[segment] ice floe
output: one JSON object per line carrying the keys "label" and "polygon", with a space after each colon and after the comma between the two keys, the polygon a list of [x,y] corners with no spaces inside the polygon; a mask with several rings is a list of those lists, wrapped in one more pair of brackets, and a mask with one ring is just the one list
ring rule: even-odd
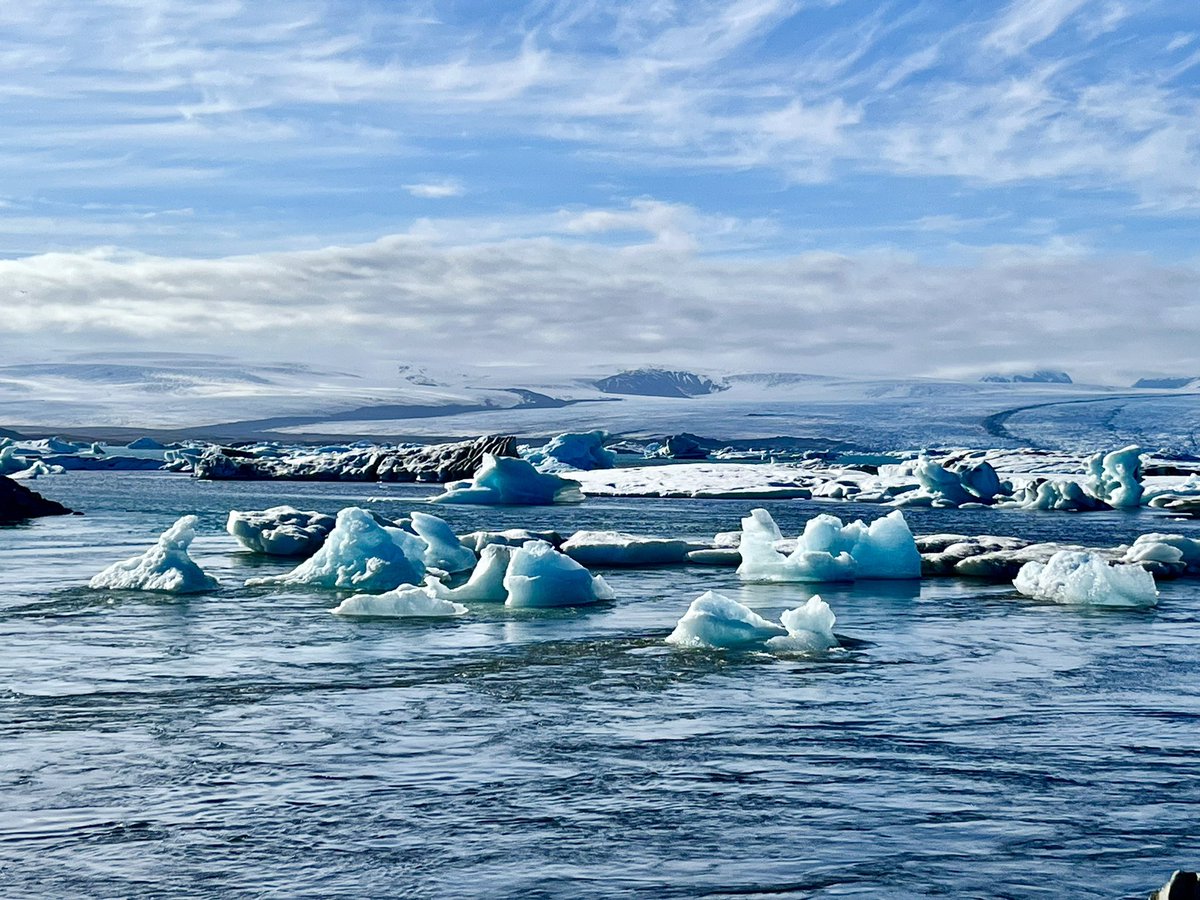
{"label": "ice floe", "polygon": [[394,538],[367,510],[349,506],[338,513],[335,527],[319,550],[291,571],[280,575],[248,579],[246,585],[311,585],[334,589],[351,589],[363,591],[389,591],[402,584],[420,584],[424,578],[425,568],[421,560],[412,558]]}
{"label": "ice floe", "polygon": [[321,546],[336,524],[336,517],[312,511],[302,511],[286,505],[259,511],[230,511],[225,530],[246,548],[252,551],[267,555],[291,557],[309,556]]}
{"label": "ice floe", "polygon": [[195,537],[196,516],[189,515],[180,518],[158,538],[155,544],[144,553],[110,565],[89,581],[89,587],[95,589],[134,590],[181,594],[208,592],[220,586],[217,579],[205,573],[197,563],[190,558],[188,550]]}
{"label": "ice floe", "polygon": [[1107,607],[1151,607],[1157,604],[1157,592],[1153,576],[1139,565],[1110,565],[1104,557],[1094,553],[1078,551],[1059,551],[1045,563],[1030,562],[1022,567],[1013,582],[1018,591],[1027,596],[1057,603]]}
{"label": "ice floe", "polygon": [[601,576],[594,576],[582,565],[543,542],[533,541],[513,551],[503,582],[507,595],[506,605],[515,608],[536,608],[586,605],[602,600],[614,599],[614,594]]}
{"label": "ice floe", "polygon": [[792,652],[818,652],[830,649],[838,644],[832,630],[836,620],[831,608],[816,594],[803,606],[785,611],[781,617],[781,624],[770,622],[744,605],[716,592],[708,591],[693,601],[666,641],[678,647],[694,649],[740,649],[753,648]]}
{"label": "ice floe", "polygon": [[429,576],[423,586],[402,585],[390,591],[379,594],[359,594],[348,598],[330,611],[334,614],[345,616],[374,617],[451,617],[468,613],[467,607],[445,598],[446,590],[436,578]]}
{"label": "ice floe", "polygon": [[544,505],[580,502],[584,499],[578,482],[549,473],[540,472],[527,460],[485,454],[480,467],[469,481],[454,482],[446,486],[446,492],[431,499],[432,503],[501,505]]}

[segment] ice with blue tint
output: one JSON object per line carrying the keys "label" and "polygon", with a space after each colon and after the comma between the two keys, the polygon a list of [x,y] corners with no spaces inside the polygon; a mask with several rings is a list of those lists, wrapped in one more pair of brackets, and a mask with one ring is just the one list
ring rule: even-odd
{"label": "ice with blue tint", "polygon": [[464,546],[446,521],[436,516],[415,510],[411,515],[412,527],[418,537],[426,543],[423,555],[424,566],[445,570],[445,572],[454,573],[472,569],[476,563],[476,555],[472,550]]}
{"label": "ice with blue tint", "polygon": [[491,454],[484,454],[482,464],[471,479],[447,484],[445,493],[430,499],[434,503],[501,505],[543,505],[582,502],[584,498],[578,482],[548,473],[539,472],[530,462],[520,458],[497,457]]}
{"label": "ice with blue tint", "polygon": [[739,548],[742,558],[738,573],[742,580],[764,582],[804,582],[849,581],[858,578],[883,579],[904,579],[921,578],[920,555],[903,514],[898,510],[867,525],[859,520],[844,526],[838,517],[823,514],[810,519],[791,553],[786,555],[776,547],[778,528],[765,510],[758,509],[742,520],[743,532]]}
{"label": "ice with blue tint", "polygon": [[302,511],[286,505],[259,511],[230,511],[225,530],[247,549],[257,553],[276,556],[309,556],[321,546],[336,524],[335,517],[312,511]]}
{"label": "ice with blue tint", "polygon": [[345,616],[374,617],[449,617],[462,615],[468,612],[467,606],[445,599],[446,589],[436,578],[429,576],[423,586],[403,585],[382,594],[360,594],[348,598],[330,611],[334,614]]}
{"label": "ice with blue tint", "polygon": [[587,432],[559,434],[542,447],[523,452],[523,457],[543,472],[570,470],[589,470],[614,468],[617,455],[603,446],[608,436],[603,430]]}
{"label": "ice with blue tint", "polygon": [[347,507],[338,513],[335,527],[317,553],[289,572],[281,575],[248,579],[247,586],[279,584],[284,585],[311,585],[334,589],[351,589],[373,592],[389,591],[403,584],[420,584],[425,574],[425,567],[421,561],[412,559],[385,528],[379,524],[369,512],[357,507]]}
{"label": "ice with blue tint", "polygon": [[1089,493],[1113,508],[1135,508],[1141,505],[1143,492],[1141,459],[1143,452],[1139,446],[1131,445],[1107,454],[1097,453],[1089,459],[1088,466],[1090,477],[1087,487]]}
{"label": "ice with blue tint", "polygon": [[688,563],[688,554],[693,551],[708,548],[709,544],[681,539],[651,537],[612,531],[600,531],[582,530],[574,533],[559,549],[585,566],[651,566],[681,564]]}
{"label": "ice with blue tint", "polygon": [[693,601],[666,641],[678,647],[693,649],[765,649],[780,652],[823,652],[839,645],[832,629],[836,620],[831,608],[816,594],[802,606],[785,611],[781,616],[781,624],[772,623],[744,605],[723,595],[708,591]]}
{"label": "ice with blue tint", "polygon": [[1024,564],[1013,583],[1019,592],[1032,598],[1059,603],[1101,607],[1134,608],[1156,606],[1158,594],[1153,576],[1139,565],[1109,565],[1104,557],[1091,552],[1063,550],[1056,553],[1044,564],[1034,561]]}
{"label": "ice with blue tint", "polygon": [[504,585],[504,579],[515,548],[501,544],[490,544],[483,547],[479,560],[466,583],[454,589],[445,589],[443,596],[456,600],[504,603],[508,597],[508,592]]}
{"label": "ice with blue tint", "polygon": [[179,519],[143,554],[112,564],[90,580],[89,587],[95,589],[134,590],[181,594],[208,592],[219,587],[218,580],[206,573],[189,557],[188,550],[195,537],[196,516],[188,515]]}
{"label": "ice with blue tint", "polygon": [[503,580],[507,595],[506,605],[515,608],[537,608],[586,605],[602,600],[614,600],[614,594],[601,576],[593,576],[586,568],[543,541],[531,541],[514,551]]}

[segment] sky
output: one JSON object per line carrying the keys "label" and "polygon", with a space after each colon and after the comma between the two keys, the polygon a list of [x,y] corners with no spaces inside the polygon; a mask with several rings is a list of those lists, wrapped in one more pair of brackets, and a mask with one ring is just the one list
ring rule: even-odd
{"label": "sky", "polygon": [[1200,299],[1200,7],[1192,0],[1017,0],[999,3],[763,0],[465,2],[178,0],[26,0],[0,9],[0,358],[33,363],[93,352],[208,352],[387,373],[400,364],[576,369],[661,364],[714,373],[765,370],[961,378],[1051,365],[1089,382],[1122,383],[1142,375],[1200,375],[1195,349]]}

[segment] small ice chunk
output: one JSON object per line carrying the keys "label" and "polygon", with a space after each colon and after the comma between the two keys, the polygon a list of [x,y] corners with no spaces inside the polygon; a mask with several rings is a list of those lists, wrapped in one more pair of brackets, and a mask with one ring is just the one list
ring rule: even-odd
{"label": "small ice chunk", "polygon": [[284,505],[260,511],[230,511],[225,529],[246,548],[257,553],[276,556],[309,556],[321,546],[336,523],[335,517],[312,511],[303,511]]}
{"label": "small ice chunk", "polygon": [[744,605],[723,595],[708,591],[693,601],[670,635],[666,638],[666,642],[682,648],[713,649],[732,649],[765,645],[770,638],[787,637],[787,629],[763,618]]}
{"label": "small ice chunk", "polygon": [[218,581],[204,572],[188,555],[188,549],[195,537],[195,529],[198,519],[194,514],[179,519],[159,537],[155,545],[143,554],[112,564],[90,580],[89,587],[95,589],[136,590],[181,594],[206,592],[220,587]]}
{"label": "small ice chunk", "polygon": [[473,568],[476,562],[476,557],[474,552],[462,544],[447,522],[439,517],[415,510],[412,514],[412,526],[417,535],[426,542],[427,546],[424,552],[424,562],[427,567],[438,568],[451,573],[463,571]]}
{"label": "small ice chunk", "polygon": [[425,576],[425,566],[418,560],[411,559],[388,531],[380,525],[368,511],[357,507],[348,507],[338,513],[335,527],[317,552],[290,572],[281,575],[248,579],[247,586],[279,584],[307,584],[330,588],[354,589],[364,591],[389,591],[402,584],[418,584]]}
{"label": "small ice chunk", "polygon": [[432,503],[482,504],[489,505],[543,505],[580,502],[584,499],[578,482],[538,471],[532,464],[523,459],[496,456],[484,453],[481,465],[470,481],[454,482],[446,485],[446,492],[431,499]]}
{"label": "small ice chunk", "polygon": [[381,594],[362,594],[349,597],[332,610],[333,614],[347,616],[396,617],[447,617],[465,614],[469,610],[461,604],[445,599],[446,590],[436,578],[429,576],[423,586],[402,585],[391,591]]}
{"label": "small ice chunk", "polygon": [[1102,556],[1091,552],[1063,550],[1056,553],[1044,564],[1034,561],[1028,562],[1021,568],[1013,582],[1018,591],[1027,596],[1058,603],[1110,607],[1151,607],[1157,604],[1157,592],[1153,576],[1139,565],[1109,565]]}
{"label": "small ice chunk", "polygon": [[818,595],[814,595],[803,606],[788,610],[781,614],[781,622],[787,631],[787,636],[769,639],[766,646],[773,650],[782,650],[794,652],[820,652],[838,646],[838,642],[832,630],[837,620],[830,606]]}
{"label": "small ice chunk", "polygon": [[601,600],[613,599],[613,592],[600,576],[594,576],[584,567],[569,557],[557,551],[548,543],[532,540],[513,552],[503,583],[508,595],[505,605],[515,608],[535,608],[586,605]]}

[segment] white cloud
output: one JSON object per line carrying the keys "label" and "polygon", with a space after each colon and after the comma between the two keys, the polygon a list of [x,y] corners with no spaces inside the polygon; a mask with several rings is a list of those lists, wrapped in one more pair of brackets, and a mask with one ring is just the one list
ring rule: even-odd
{"label": "white cloud", "polygon": [[443,179],[441,180],[408,184],[404,185],[405,190],[415,197],[426,199],[445,199],[459,197],[465,195],[465,189],[461,182],[454,179]]}
{"label": "white cloud", "polygon": [[1091,0],[1014,0],[994,28],[984,40],[984,45],[1011,55],[1020,53],[1049,38],[1069,19]]}

